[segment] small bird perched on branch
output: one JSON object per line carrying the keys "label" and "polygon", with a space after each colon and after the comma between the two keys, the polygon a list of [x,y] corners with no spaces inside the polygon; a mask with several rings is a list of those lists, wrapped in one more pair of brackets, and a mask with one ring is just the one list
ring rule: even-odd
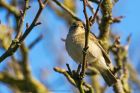
{"label": "small bird perched on branch", "polygon": [[[107,84],[110,86],[117,82],[117,80],[111,71],[110,71],[108,66],[106,65],[109,64],[111,62],[109,58],[107,53],[106,52],[99,43],[95,36],[94,35],[90,33],[89,36],[88,48],[86,57],[87,65],[88,66],[89,66],[97,70],[102,76]],[[83,51],[82,53],[85,43],[85,28],[82,22],[81,21],[77,21],[73,23],[70,27],[69,32],[67,36],[65,46],[66,44],[66,49],[68,53],[72,58],[72,59],[78,63],[81,63],[82,65],[83,59]]]}

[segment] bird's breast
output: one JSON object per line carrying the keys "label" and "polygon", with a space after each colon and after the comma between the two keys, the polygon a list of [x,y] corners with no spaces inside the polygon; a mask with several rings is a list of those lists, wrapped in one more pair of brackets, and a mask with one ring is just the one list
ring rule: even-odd
{"label": "bird's breast", "polygon": [[[83,61],[83,51],[82,53],[85,43],[85,38],[84,40],[85,35],[84,34],[80,34],[78,35],[68,35],[66,41],[66,49],[68,53],[72,58],[72,59],[78,63],[82,63]],[[94,62],[94,60],[96,60],[101,53],[99,47],[93,42],[95,41],[89,40],[88,47],[89,45],[89,47],[87,51],[87,60],[90,64],[90,62]]]}
{"label": "bird's breast", "polygon": [[66,49],[68,53],[72,58],[72,59],[78,63],[81,63],[82,61],[83,54],[82,51],[84,46],[83,41],[83,39],[81,38],[78,37],[80,36],[69,36],[68,34],[66,41]]}

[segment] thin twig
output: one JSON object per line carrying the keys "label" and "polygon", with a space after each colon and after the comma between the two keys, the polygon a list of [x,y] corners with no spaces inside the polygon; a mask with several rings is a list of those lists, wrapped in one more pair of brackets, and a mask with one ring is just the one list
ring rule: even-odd
{"label": "thin twig", "polygon": [[66,73],[68,72],[64,69],[58,68],[60,67],[55,67],[54,69],[55,71],[60,73],[64,75],[68,80],[70,83],[76,87],[76,82],[72,79],[74,78],[70,78],[72,77],[68,74],[70,73]]}
{"label": "thin twig", "polygon": [[15,39],[19,39],[21,37],[22,33],[22,28],[24,21],[24,17],[26,16],[26,12],[28,8],[29,10],[29,0],[25,0],[25,5],[23,11],[24,12],[20,11],[20,16],[19,21],[17,25],[18,25],[17,28],[17,34],[15,38]]}
{"label": "thin twig", "polygon": [[73,75],[72,74],[72,72],[70,68],[69,64],[66,64],[69,74]]}
{"label": "thin twig", "polygon": [[0,63],[6,58],[10,56],[14,53],[15,53],[15,52],[19,47],[24,40],[32,30],[34,27],[38,25],[37,21],[42,11],[45,7],[47,3],[48,0],[46,0],[45,4],[40,0],[38,0],[39,4],[39,9],[31,25],[26,29],[24,34],[22,34],[24,35],[20,37],[22,38],[17,39],[15,38],[12,42],[10,46],[7,51],[3,54],[2,55],[0,58]]}
{"label": "thin twig", "polygon": [[44,5],[48,3],[42,4],[44,3],[40,0],[38,0],[39,4],[39,9],[32,23],[29,28],[26,29],[25,32],[22,37],[21,36],[20,42],[22,42],[32,30],[36,25],[37,27],[36,23],[37,25],[37,21],[43,9],[46,5]]}
{"label": "thin twig", "polygon": [[[96,12],[98,8],[97,7],[96,11],[94,11],[94,9],[88,1],[87,2],[87,7],[89,8],[92,13],[92,14],[96,14],[94,13]],[[97,23],[100,24],[101,19],[100,15],[97,14],[96,19]],[[91,16],[89,20],[93,19],[92,18],[92,16]],[[90,22],[90,25],[92,25],[92,22]],[[99,1],[99,3],[100,3],[100,2]],[[99,5],[98,4],[98,6],[99,6]]]}
{"label": "thin twig", "polygon": [[[30,68],[28,62],[28,51],[27,47],[26,47],[24,42],[21,44],[20,51],[21,49],[22,59],[21,65],[22,63],[21,67],[22,65],[22,70],[25,78],[30,78],[31,74]],[[21,10],[21,18],[20,18],[18,23],[17,26],[18,24],[17,29],[17,34],[15,38],[17,40],[19,40],[21,38],[22,34],[22,29],[24,21],[26,15],[26,11],[30,8],[29,4],[29,0],[25,0],[25,5],[24,6],[23,13]]]}
{"label": "thin twig", "polygon": [[42,40],[43,36],[42,34],[40,35],[30,44],[28,48],[31,49],[40,41]]}
{"label": "thin twig", "polygon": [[86,65],[87,65],[86,62],[86,53],[88,49],[88,42],[89,40],[88,39],[90,31],[90,27],[93,23],[94,25],[95,19],[97,16],[97,14],[99,10],[99,8],[102,2],[102,0],[100,2],[93,17],[92,16],[91,20],[89,20],[86,9],[86,5],[88,5],[85,3],[89,2],[87,0],[83,0],[83,9],[84,7],[83,11],[85,16],[86,21],[86,25],[85,38],[85,45],[83,49],[83,61],[82,66],[81,77],[83,77],[85,73]]}
{"label": "thin twig", "polygon": [[121,21],[125,16],[120,16],[112,18],[112,23],[111,21],[112,25],[114,23],[120,23]]}
{"label": "thin twig", "polygon": [[86,64],[87,66],[86,61],[86,56],[87,52],[86,54],[88,47],[88,42],[89,40],[88,39],[90,31],[89,19],[86,11],[86,0],[83,0],[83,9],[84,7],[83,11],[86,19],[86,25],[85,38],[85,45],[83,49],[83,61],[82,66],[81,77],[83,78],[85,74]]}
{"label": "thin twig", "polygon": [[80,73],[81,68],[81,64],[79,64],[77,69],[77,73]]}
{"label": "thin twig", "polygon": [[99,3],[94,15],[91,19],[90,21],[90,25],[93,25],[97,16],[97,14],[101,5],[103,1],[104,0],[100,0],[100,3]]}
{"label": "thin twig", "polygon": [[56,4],[66,11],[66,12],[72,16],[72,18],[73,18],[78,21],[81,21],[81,19],[74,14],[76,13],[73,12],[63,4],[56,0],[53,0]]}
{"label": "thin twig", "polygon": [[[94,93],[92,87],[89,85],[85,83],[85,81],[78,78],[76,77],[78,77],[78,73],[74,73],[74,70],[72,74],[69,73],[71,72],[64,70],[66,69],[62,69],[58,67],[55,67],[54,70],[59,73],[63,74],[67,79],[73,86],[77,87],[80,93]],[[87,89],[88,87],[88,91]],[[86,87],[86,88],[85,89],[85,87]]]}
{"label": "thin twig", "polygon": [[20,15],[20,11],[15,7],[11,5],[6,3],[5,0],[0,0],[0,6],[4,7],[5,8],[11,13],[12,13],[17,17],[21,16]]}

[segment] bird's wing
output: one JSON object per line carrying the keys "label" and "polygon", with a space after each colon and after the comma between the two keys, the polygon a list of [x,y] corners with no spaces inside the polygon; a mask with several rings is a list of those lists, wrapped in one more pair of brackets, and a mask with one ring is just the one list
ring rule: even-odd
{"label": "bird's wing", "polygon": [[101,50],[104,57],[107,65],[108,65],[112,62],[111,61],[107,53],[100,44],[95,35],[91,33],[89,34],[89,38],[93,39],[96,44],[98,45]]}

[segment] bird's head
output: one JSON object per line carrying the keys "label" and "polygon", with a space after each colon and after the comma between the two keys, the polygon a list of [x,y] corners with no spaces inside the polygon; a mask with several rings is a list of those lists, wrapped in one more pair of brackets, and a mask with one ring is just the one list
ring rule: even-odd
{"label": "bird's head", "polygon": [[84,24],[80,21],[75,21],[75,23],[74,21],[70,27],[69,32],[70,33],[84,33],[85,29],[85,28]]}

